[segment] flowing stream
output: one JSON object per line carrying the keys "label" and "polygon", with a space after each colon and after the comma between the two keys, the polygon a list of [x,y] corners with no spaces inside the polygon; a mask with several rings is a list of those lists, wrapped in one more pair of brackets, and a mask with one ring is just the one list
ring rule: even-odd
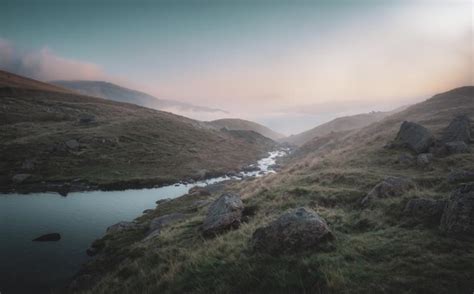
{"label": "flowing stream", "polygon": [[[247,177],[258,177],[275,172],[272,168],[277,158],[287,154],[287,150],[271,151],[269,156],[258,161],[253,171],[244,172],[232,177],[226,176],[214,178],[190,184],[176,184],[158,188],[117,191],[92,191],[71,193],[66,197],[62,197],[55,193],[34,193],[25,195],[13,194],[0,194],[0,293],[4,294],[15,293],[38,293],[47,292],[51,287],[66,283],[71,277],[88,258],[85,251],[94,240],[103,236],[107,227],[120,221],[130,221],[142,214],[143,210],[156,207],[156,200],[168,198],[175,198],[187,193],[189,189],[195,186],[204,186],[232,179],[241,179]],[[32,239],[44,234],[54,232],[61,233],[61,240],[56,242],[32,242]]]}

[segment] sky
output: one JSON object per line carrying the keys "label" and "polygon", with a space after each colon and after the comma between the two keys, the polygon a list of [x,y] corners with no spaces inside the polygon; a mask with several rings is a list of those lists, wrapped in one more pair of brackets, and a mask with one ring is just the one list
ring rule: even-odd
{"label": "sky", "polygon": [[177,0],[173,1],[121,0],[0,0],[0,68],[45,81],[63,79],[105,80],[146,92],[159,98],[176,100],[228,111],[217,113],[179,113],[197,119],[206,120],[230,116],[257,121],[287,135],[300,132],[339,116],[372,111],[385,111],[426,99],[435,94],[460,86],[473,84],[473,12],[474,0],[342,0],[338,1],[280,0]]}

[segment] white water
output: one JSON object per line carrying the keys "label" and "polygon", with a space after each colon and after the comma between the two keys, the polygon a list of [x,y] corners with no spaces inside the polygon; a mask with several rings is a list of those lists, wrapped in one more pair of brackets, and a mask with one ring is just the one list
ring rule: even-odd
{"label": "white water", "polygon": [[[68,197],[62,197],[55,193],[35,193],[26,195],[8,194],[0,196],[0,231],[1,235],[0,250],[0,293],[39,293],[46,292],[52,286],[64,283],[71,277],[88,258],[84,252],[94,240],[103,236],[107,227],[120,221],[130,221],[142,214],[143,210],[156,207],[156,200],[168,198],[175,198],[187,193],[189,189],[195,186],[204,186],[232,179],[236,180],[247,177],[258,177],[275,172],[271,167],[275,162],[276,158],[286,155],[286,151],[269,152],[269,156],[257,162],[258,171],[242,172],[232,177],[226,176],[214,178],[190,184],[176,184],[158,188],[117,191],[94,191],[69,193]],[[62,239],[57,242],[31,242],[33,238],[52,232],[61,233]]]}

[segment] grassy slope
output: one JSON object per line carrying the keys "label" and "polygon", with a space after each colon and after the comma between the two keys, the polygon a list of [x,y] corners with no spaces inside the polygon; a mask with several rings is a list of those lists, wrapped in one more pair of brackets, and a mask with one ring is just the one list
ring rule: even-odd
{"label": "grassy slope", "polygon": [[209,122],[212,125],[218,128],[226,128],[229,130],[247,130],[254,131],[263,135],[273,140],[276,140],[284,137],[285,136],[274,131],[267,127],[257,123],[250,121],[239,119],[220,119]]}
{"label": "grassy slope", "polygon": [[[132,232],[110,235],[99,241],[103,247],[103,254],[84,268],[83,272],[99,278],[99,282],[88,293],[132,293],[180,293],[185,292],[208,293],[469,293],[474,289],[474,247],[472,238],[458,239],[443,236],[436,228],[408,222],[400,213],[408,199],[416,197],[446,198],[456,185],[446,182],[446,176],[451,168],[472,168],[474,153],[457,155],[436,159],[429,170],[414,167],[404,168],[395,164],[400,151],[383,149],[384,144],[395,136],[401,121],[407,119],[420,122],[437,133],[457,114],[467,113],[474,117],[474,97],[471,91],[459,91],[438,96],[358,132],[341,137],[337,147],[300,153],[290,161],[281,173],[248,182],[229,184],[226,189],[241,193],[248,211],[253,211],[249,221],[236,230],[212,239],[203,239],[198,232],[207,208],[192,209],[190,205],[194,199],[186,196],[159,206],[152,214],[141,217],[139,221],[146,223],[153,217],[176,211],[188,213],[189,218],[165,230],[156,241],[139,242],[145,232]],[[248,250],[248,242],[255,229],[266,224],[288,209],[304,205],[314,209],[327,220],[336,237],[332,250],[321,252],[309,251],[281,257],[254,254]],[[370,189],[387,175],[404,175],[414,179],[418,187],[401,197],[374,201],[367,209],[362,209],[357,203]],[[211,198],[219,196],[217,191]]]}
{"label": "grassy slope", "polygon": [[[39,90],[26,90],[24,84],[21,88],[1,87],[0,92],[0,185],[4,191],[12,186],[11,177],[18,173],[30,173],[34,175],[23,185],[32,185],[47,182],[80,180],[89,183],[106,185],[123,182],[130,182],[138,185],[171,182],[191,177],[196,178],[236,170],[255,161],[275,146],[274,142],[258,134],[226,132],[212,130],[196,121],[168,113],[149,109],[130,104],[122,103],[68,93]],[[77,140],[81,146],[78,150],[64,149],[64,142],[71,139]],[[96,122],[85,124],[79,123],[79,118],[85,114],[96,116]],[[23,170],[22,163],[27,159],[35,162],[34,171]]]}

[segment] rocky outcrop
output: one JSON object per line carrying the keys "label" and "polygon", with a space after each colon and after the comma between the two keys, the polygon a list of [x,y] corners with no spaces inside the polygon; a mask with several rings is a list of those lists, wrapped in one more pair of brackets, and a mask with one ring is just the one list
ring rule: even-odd
{"label": "rocky outcrop", "polygon": [[412,180],[406,178],[400,177],[389,176],[375,186],[361,201],[361,205],[367,205],[371,199],[378,198],[382,198],[395,197],[402,196],[406,192],[414,187],[415,185]]}
{"label": "rocky outcrop", "polygon": [[163,228],[179,221],[185,218],[186,216],[185,214],[181,213],[172,213],[166,215],[155,218],[150,222],[149,228],[146,238],[145,236],[145,240],[147,240],[151,239],[160,235],[161,231]]}
{"label": "rocky outcrop", "polygon": [[407,217],[416,219],[418,223],[419,222],[429,224],[434,224],[438,225],[440,221],[446,202],[445,200],[437,200],[422,198],[415,198],[417,199],[412,199],[407,203],[403,212],[403,215]]}
{"label": "rocky outcrop", "polygon": [[254,233],[250,242],[250,246],[254,251],[272,254],[292,253],[304,250],[316,250],[325,242],[332,239],[333,236],[325,220],[320,217],[317,213],[310,209],[306,208],[297,208],[286,213],[265,227],[257,229]]}
{"label": "rocky outcrop", "polygon": [[228,230],[238,228],[241,222],[242,213],[244,206],[238,194],[230,193],[224,193],[215,201],[210,206],[206,217],[201,228],[204,236],[213,236]]}
{"label": "rocky outcrop", "polygon": [[453,183],[469,182],[474,181],[474,170],[452,170],[448,175],[448,182]]}
{"label": "rocky outcrop", "polygon": [[466,144],[470,144],[472,140],[471,137],[471,131],[470,126],[471,122],[468,116],[463,115],[455,118],[448,126],[444,131],[441,141],[445,143],[460,141],[464,142]]}
{"label": "rocky outcrop", "polygon": [[58,241],[61,239],[61,235],[58,233],[49,233],[36,238],[31,241],[40,242],[45,242]]}
{"label": "rocky outcrop", "polygon": [[115,224],[107,228],[106,232],[109,233],[114,233],[129,230],[134,230],[140,228],[140,226],[138,223],[125,221],[121,221],[121,222]]}
{"label": "rocky outcrop", "polygon": [[431,146],[434,142],[434,138],[432,134],[429,130],[422,126],[418,124],[411,122],[404,121],[402,124],[396,138],[395,139],[390,146],[393,147],[401,147],[410,149],[418,154],[427,152]]}
{"label": "rocky outcrop", "polygon": [[474,236],[474,184],[467,184],[469,185],[464,185],[455,190],[448,201],[442,216],[440,226],[440,230],[450,235],[461,235]]}
{"label": "rocky outcrop", "polygon": [[469,153],[470,152],[469,147],[464,141],[452,141],[454,142],[449,142],[445,144],[446,151],[448,155],[455,154]]}

